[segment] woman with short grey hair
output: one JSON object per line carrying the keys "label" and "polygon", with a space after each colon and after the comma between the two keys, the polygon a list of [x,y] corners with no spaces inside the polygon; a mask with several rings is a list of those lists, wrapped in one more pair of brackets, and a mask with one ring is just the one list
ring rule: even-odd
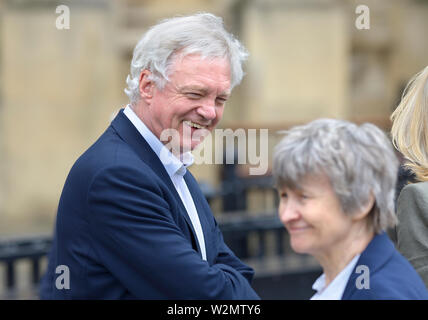
{"label": "woman with short grey hair", "polygon": [[396,225],[396,218],[394,212],[394,194],[398,167],[398,163],[390,142],[384,133],[372,124],[357,125],[346,121],[330,119],[319,119],[305,125],[292,128],[275,148],[273,166],[273,172],[280,195],[279,216],[289,233],[292,247],[296,252],[310,254],[318,260],[324,271],[314,284],[313,289],[317,291],[311,299],[428,299],[428,293],[422,281],[409,263],[395,250],[394,246],[385,233],[386,228]]}

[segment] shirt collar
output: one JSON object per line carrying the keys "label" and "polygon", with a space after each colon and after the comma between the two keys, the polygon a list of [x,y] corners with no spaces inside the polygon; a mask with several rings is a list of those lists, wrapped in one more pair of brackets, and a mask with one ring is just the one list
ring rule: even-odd
{"label": "shirt collar", "polygon": [[340,300],[344,292],[346,285],[359,258],[361,254],[357,254],[347,265],[333,280],[326,288],[325,285],[325,276],[324,272],[320,277],[317,278],[312,287],[313,290],[317,291],[311,299],[324,300]]}
{"label": "shirt collar", "polygon": [[135,113],[129,105],[127,105],[124,110],[124,113],[139,132],[147,142],[159,158],[163,164],[169,176],[171,177],[176,174],[180,176],[184,176],[187,171],[186,168],[193,164],[194,158],[191,152],[187,152],[181,155],[179,159],[172,154],[165,146],[148,128],[144,123]]}

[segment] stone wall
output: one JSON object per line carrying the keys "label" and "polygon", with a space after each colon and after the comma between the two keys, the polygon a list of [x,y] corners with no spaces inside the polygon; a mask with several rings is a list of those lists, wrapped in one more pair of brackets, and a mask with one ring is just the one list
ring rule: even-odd
{"label": "stone wall", "polygon": [[[0,235],[30,232],[51,232],[59,196],[69,169],[77,158],[106,128],[114,112],[128,101],[123,91],[133,48],[144,31],[158,20],[178,14],[187,14],[199,11],[209,11],[224,17],[227,27],[240,38],[251,54],[246,66],[246,76],[241,86],[235,89],[220,124],[222,128],[266,128],[270,130],[268,161],[277,138],[276,130],[321,117],[337,117],[360,121],[368,120],[387,127],[389,115],[396,104],[401,90],[411,76],[428,64],[428,42],[424,41],[428,23],[428,1],[414,0],[368,0],[364,2],[370,9],[370,30],[358,30],[355,26],[357,0],[224,0],[220,1],[202,0],[175,1],[87,0],[60,1],[48,0],[2,0],[0,7]],[[198,178],[216,184],[220,182],[220,165],[200,165],[190,168]],[[70,6],[70,30],[58,30],[55,25],[58,14],[54,11],[60,3]]]}
{"label": "stone wall", "polygon": [[84,149],[101,134],[110,121],[110,116],[126,99],[122,93],[123,81],[117,77],[118,73],[117,51],[110,40],[113,31],[110,22],[111,13],[107,2],[96,1],[90,5],[80,2],[71,9],[70,30],[58,30],[55,24],[56,18],[55,7],[44,1],[32,1],[31,6],[27,8],[20,2],[12,3],[3,14],[1,41],[1,72],[3,83],[1,113],[1,135],[3,175],[2,179],[3,191],[0,212],[6,223],[0,223],[0,231],[5,233],[15,229],[24,230],[28,227],[36,231],[52,223],[60,193],[67,174],[73,163]]}

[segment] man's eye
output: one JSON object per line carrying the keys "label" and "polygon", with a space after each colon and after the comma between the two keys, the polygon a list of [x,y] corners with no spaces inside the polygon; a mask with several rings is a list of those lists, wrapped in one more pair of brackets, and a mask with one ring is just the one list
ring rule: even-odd
{"label": "man's eye", "polygon": [[280,195],[281,198],[287,198],[287,196],[288,196],[286,192],[281,192]]}
{"label": "man's eye", "polygon": [[225,104],[227,100],[228,99],[222,98],[217,98],[216,101],[218,104]]}
{"label": "man's eye", "polygon": [[198,93],[186,93],[186,96],[191,99],[198,99],[202,97],[202,95]]}

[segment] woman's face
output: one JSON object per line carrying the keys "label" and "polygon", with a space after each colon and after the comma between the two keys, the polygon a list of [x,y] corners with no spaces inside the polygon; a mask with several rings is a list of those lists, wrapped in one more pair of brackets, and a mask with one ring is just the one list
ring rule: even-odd
{"label": "woman's face", "polygon": [[342,243],[349,235],[354,222],[351,216],[345,214],[327,176],[323,174],[306,176],[302,181],[300,190],[285,188],[279,190],[280,195],[279,216],[282,222],[288,231],[290,236],[291,245],[294,251],[314,255],[324,255],[335,248],[336,245]]}

